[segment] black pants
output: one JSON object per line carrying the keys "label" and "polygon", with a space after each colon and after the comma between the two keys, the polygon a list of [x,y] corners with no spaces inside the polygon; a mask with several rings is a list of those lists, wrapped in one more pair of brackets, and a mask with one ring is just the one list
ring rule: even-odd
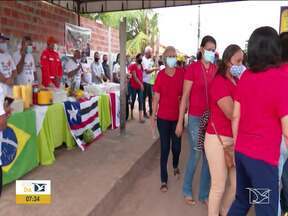
{"label": "black pants", "polygon": [[143,111],[143,92],[139,89],[133,89],[132,87],[131,92],[131,96],[132,100],[131,105],[131,111],[134,110],[135,100],[136,102],[136,96],[138,96],[139,110],[139,111]]}
{"label": "black pants", "polygon": [[148,96],[149,106],[149,113],[151,117],[152,113],[152,85],[147,83],[144,83],[144,94],[143,98],[144,104],[144,108],[143,106],[144,115],[147,115],[146,108],[146,99]]}
{"label": "black pants", "polygon": [[173,165],[173,169],[178,168],[179,160],[181,149],[181,138],[178,138],[175,133],[176,125],[177,125],[177,121],[169,121],[161,119],[157,119],[157,124],[160,136],[161,150],[160,166],[161,176],[161,182],[163,183],[167,183],[168,179],[167,167],[168,159],[170,151],[171,142],[172,140],[172,145]]}

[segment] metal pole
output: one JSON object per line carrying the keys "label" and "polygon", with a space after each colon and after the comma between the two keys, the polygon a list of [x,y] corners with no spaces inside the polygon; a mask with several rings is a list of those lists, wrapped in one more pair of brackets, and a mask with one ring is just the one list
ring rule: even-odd
{"label": "metal pole", "polygon": [[78,26],[80,26],[81,25],[80,20],[80,4],[81,6],[80,0],[77,0],[77,12],[78,22]]}
{"label": "metal pole", "polygon": [[125,134],[126,122],[126,91],[127,87],[126,78],[126,36],[127,38],[126,31],[126,17],[124,17],[120,24],[120,132],[122,135]]}
{"label": "metal pole", "polygon": [[200,17],[201,19],[200,10],[200,5],[198,5],[198,33],[197,38],[198,36],[197,45],[197,52],[198,54],[198,50],[200,45],[200,31],[201,27],[200,26],[201,22]]}

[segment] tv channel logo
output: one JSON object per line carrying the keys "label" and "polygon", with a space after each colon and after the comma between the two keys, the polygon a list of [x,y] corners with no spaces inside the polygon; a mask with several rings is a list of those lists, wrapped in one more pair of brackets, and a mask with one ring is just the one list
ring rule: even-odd
{"label": "tv channel logo", "polygon": [[49,180],[17,180],[16,183],[16,204],[50,204],[51,202],[51,181]]}
{"label": "tv channel logo", "polygon": [[258,204],[270,204],[270,194],[271,190],[267,188],[245,188],[249,190],[249,203],[253,205]]}

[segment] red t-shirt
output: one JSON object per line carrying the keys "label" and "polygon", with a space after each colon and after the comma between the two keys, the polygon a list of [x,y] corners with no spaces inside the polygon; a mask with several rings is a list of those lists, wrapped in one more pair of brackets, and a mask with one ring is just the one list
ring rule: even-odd
{"label": "red t-shirt", "polygon": [[288,71],[281,68],[271,68],[265,72],[257,73],[255,74],[248,70],[245,72],[238,83],[235,95],[235,100],[239,102],[241,106],[240,109],[241,115],[239,124],[238,135],[235,150],[244,154],[251,158],[264,161],[272,165],[277,166],[279,161],[280,150],[280,146],[282,135],[282,128],[280,119],[288,114]]}
{"label": "red t-shirt", "polygon": [[[132,71],[133,73],[135,70],[136,74],[136,75],[140,82],[143,83],[143,72],[141,68],[140,69],[136,63],[133,63],[135,64],[131,64],[128,68],[128,70],[132,75]],[[137,90],[140,89],[140,85],[137,83],[133,77],[133,75],[130,80],[130,83],[132,88]]]}
{"label": "red t-shirt", "polygon": [[164,120],[175,121],[177,121],[179,116],[179,109],[181,97],[182,96],[184,77],[184,69],[179,68],[175,68],[175,73],[173,77],[171,77],[165,73],[165,69],[161,70],[158,74],[153,88],[154,92],[156,92],[160,94],[159,108],[158,109],[157,117]]}
{"label": "red t-shirt", "polygon": [[206,75],[208,87],[208,93],[209,91],[211,82],[212,82],[216,73],[216,65],[212,64],[211,63],[208,70],[205,69],[203,63],[202,65],[201,61],[198,61],[188,66],[187,71],[185,74],[185,80],[188,80],[193,82],[192,87],[190,94],[189,115],[197,116],[201,116],[208,107],[206,96],[204,73],[206,71]]}
{"label": "red t-shirt", "polygon": [[218,105],[217,102],[221,99],[225,97],[230,96],[233,100],[234,98],[235,91],[236,89],[236,85],[232,83],[232,81],[220,75],[217,75],[213,81],[211,85],[209,101],[210,111],[210,117],[207,128],[207,133],[212,134],[217,134],[212,126],[211,121],[212,119],[213,121],[218,134],[224,136],[233,137],[232,130],[231,120],[228,119]]}

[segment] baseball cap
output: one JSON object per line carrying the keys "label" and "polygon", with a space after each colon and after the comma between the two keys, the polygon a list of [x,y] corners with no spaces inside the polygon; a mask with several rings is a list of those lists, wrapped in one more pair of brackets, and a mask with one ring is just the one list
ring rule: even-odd
{"label": "baseball cap", "polygon": [[50,36],[49,38],[48,36],[47,43],[48,44],[55,44],[59,42],[52,36]]}
{"label": "baseball cap", "polygon": [[7,40],[9,40],[9,37],[4,35],[4,34],[0,32],[0,39]]}

